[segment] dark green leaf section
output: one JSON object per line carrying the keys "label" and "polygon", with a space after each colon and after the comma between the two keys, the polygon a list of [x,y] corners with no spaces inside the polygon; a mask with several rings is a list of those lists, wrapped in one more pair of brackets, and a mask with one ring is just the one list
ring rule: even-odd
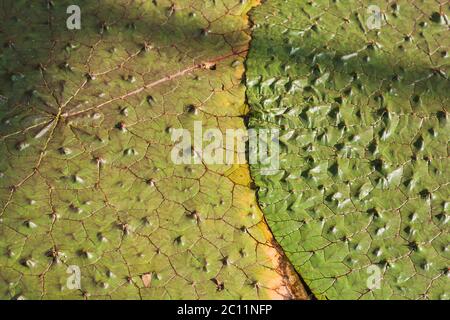
{"label": "dark green leaf section", "polygon": [[[450,298],[449,265],[449,216],[450,204],[448,144],[450,133],[447,110],[450,104],[449,57],[449,5],[438,1],[298,1],[270,0],[254,10],[252,16],[254,27],[251,48],[247,64],[247,93],[251,109],[250,128],[279,128],[281,132],[280,172],[271,176],[260,175],[259,165],[252,165],[251,171],[259,190],[259,200],[272,231],[299,273],[319,298],[340,299],[446,299]],[[378,5],[382,13],[381,29],[370,30],[367,23],[371,19],[369,5]],[[373,280],[378,267],[381,273],[380,288],[375,288]]]}

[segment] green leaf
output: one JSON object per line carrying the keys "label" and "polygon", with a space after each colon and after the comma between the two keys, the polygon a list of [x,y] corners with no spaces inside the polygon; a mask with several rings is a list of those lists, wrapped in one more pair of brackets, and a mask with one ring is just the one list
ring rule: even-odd
{"label": "green leaf", "polygon": [[[267,221],[291,262],[317,297],[331,299],[447,299],[450,288],[448,278],[449,246],[450,238],[448,222],[449,177],[448,140],[450,129],[447,110],[450,103],[447,53],[450,45],[448,34],[448,7],[431,1],[393,4],[377,1],[355,3],[347,1],[299,1],[271,0],[252,11],[251,18],[254,24],[251,48],[247,62],[247,95],[252,112],[249,123],[250,128],[279,128],[284,147],[280,149],[280,170],[291,179],[259,175],[261,165],[252,165],[251,169]],[[368,5],[378,5],[381,19],[379,30],[370,28],[369,23],[374,16]],[[372,267],[377,267],[381,275],[379,288],[371,286]],[[281,79],[289,79],[290,86],[273,86]]]}
{"label": "green leaf", "polygon": [[[0,61],[0,298],[51,299],[224,299],[287,298],[304,294],[285,279],[291,272],[282,261],[283,255],[275,245],[257,205],[247,166],[189,164],[177,166],[170,158],[172,148],[171,129],[184,128],[192,133],[194,121],[202,121],[203,129],[218,128],[223,132],[231,127],[245,129],[243,117],[246,113],[243,63],[249,42],[247,13],[255,1],[76,0],[40,1],[4,0],[0,9],[2,39]],[[66,29],[67,9],[70,4],[81,8],[81,30]],[[72,289],[67,284],[71,273],[69,265],[80,269],[81,287]]]}

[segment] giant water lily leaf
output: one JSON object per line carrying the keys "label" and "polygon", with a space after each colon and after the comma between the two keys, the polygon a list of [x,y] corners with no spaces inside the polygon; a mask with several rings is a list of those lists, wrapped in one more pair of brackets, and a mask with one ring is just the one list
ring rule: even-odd
{"label": "giant water lily leaf", "polygon": [[271,0],[256,8],[252,15],[254,26],[252,44],[247,63],[247,93],[251,109],[250,128],[278,128],[285,139],[280,141],[280,173],[269,176],[260,174],[261,165],[252,165],[252,174],[259,189],[259,200],[274,235],[295,267],[318,298],[335,299],[371,299],[375,298],[422,299],[448,299],[450,292],[448,276],[449,254],[449,175],[448,142],[450,131],[448,120],[449,92],[449,3],[436,1],[298,1]]}
{"label": "giant water lily leaf", "polygon": [[[175,164],[171,158],[173,129],[185,128],[193,133],[194,121],[200,121],[204,128],[245,129],[243,117],[247,111],[244,101],[243,64],[249,40],[246,14],[255,1],[222,0],[216,1],[154,1],[102,0],[40,1],[4,0],[0,7],[0,75],[0,297],[33,299],[88,298],[178,299],[283,298],[298,297],[303,294],[273,241],[257,205],[246,165]],[[67,8],[76,4],[81,10],[81,29],[68,30],[65,20],[76,11]]]}

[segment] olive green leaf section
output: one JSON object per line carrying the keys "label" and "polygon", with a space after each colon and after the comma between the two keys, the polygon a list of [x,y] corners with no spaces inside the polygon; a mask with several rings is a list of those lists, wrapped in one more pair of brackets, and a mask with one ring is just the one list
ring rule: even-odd
{"label": "olive green leaf section", "polygon": [[[0,299],[211,299],[288,298],[294,295],[283,263],[257,206],[254,191],[250,189],[249,169],[245,166],[217,165],[175,165],[171,159],[171,128],[184,128],[192,131],[194,121],[202,121],[204,128],[244,128],[245,89],[242,83],[243,63],[249,41],[247,11],[256,3],[236,0],[163,1],[88,0],[54,1],[3,0],[0,6],[0,206]],[[81,10],[81,30],[67,30],[66,24],[68,5],[78,5]]]}
{"label": "olive green leaf section", "polygon": [[[247,94],[251,109],[250,128],[280,128],[280,169],[277,175],[261,176],[258,164],[250,167],[257,186],[260,204],[276,239],[312,291],[320,298],[337,299],[450,299],[449,258],[449,137],[448,108],[450,104],[449,57],[449,4],[444,1],[298,1],[269,0],[254,10],[251,16],[254,26],[250,51],[247,63]],[[379,6],[381,14],[375,15],[368,5]],[[371,29],[381,16],[379,29]]]}

